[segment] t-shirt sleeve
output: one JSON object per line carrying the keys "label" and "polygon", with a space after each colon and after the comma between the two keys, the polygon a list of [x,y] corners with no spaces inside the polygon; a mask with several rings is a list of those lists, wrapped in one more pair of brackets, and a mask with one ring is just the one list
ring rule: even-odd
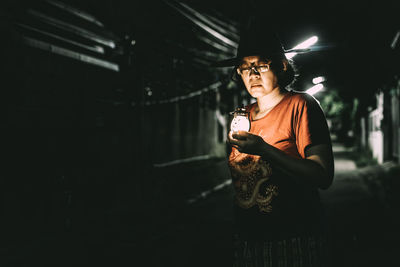
{"label": "t-shirt sleeve", "polygon": [[295,118],[294,127],[297,149],[302,158],[305,158],[305,150],[308,146],[320,144],[330,144],[330,135],[329,130],[325,116],[323,111],[318,101],[314,97],[307,94],[304,94],[301,101],[298,103],[297,110]]}

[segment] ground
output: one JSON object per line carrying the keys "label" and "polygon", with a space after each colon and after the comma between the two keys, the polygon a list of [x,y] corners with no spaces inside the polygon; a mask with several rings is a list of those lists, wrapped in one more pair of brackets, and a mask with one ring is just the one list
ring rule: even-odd
{"label": "ground", "polygon": [[[2,223],[3,237],[0,241],[0,267],[12,267],[55,266],[59,267],[82,266],[122,266],[159,267],[231,266],[232,232],[233,217],[232,212],[233,189],[230,180],[230,176],[225,159],[209,159],[207,160],[175,165],[165,168],[157,168],[147,177],[149,185],[155,191],[143,203],[150,203],[143,209],[134,209],[128,205],[129,199],[119,198],[119,205],[109,203],[104,196],[91,199],[96,203],[87,207],[77,199],[77,204],[71,217],[65,217],[64,210],[45,220],[39,220],[41,215],[34,211],[22,214],[25,220],[11,220],[5,216],[6,221],[16,221],[16,225]],[[332,187],[320,191],[321,199],[325,208],[329,224],[328,234],[333,266],[344,267],[400,266],[397,254],[400,248],[400,217],[399,213],[400,201],[400,166],[392,162],[358,168],[349,155],[351,149],[334,142],[335,176]],[[9,195],[5,207],[6,214],[18,215],[19,210],[8,211],[12,199]],[[64,220],[72,217],[72,227],[65,228],[70,221]],[[133,188],[125,188],[134,196]],[[86,189],[81,193],[88,194]]]}
{"label": "ground", "polygon": [[[390,162],[380,165],[358,168],[353,160],[349,156],[349,149],[338,143],[333,146],[335,161],[335,176],[333,184],[329,189],[319,191],[326,211],[329,223],[329,236],[332,254],[332,260],[333,266],[366,266],[400,266],[397,254],[400,247],[400,237],[398,208],[399,204],[396,194],[400,191],[399,187],[393,188],[398,178],[399,170],[398,165]],[[149,245],[153,257],[146,258],[146,262],[155,266],[229,266],[229,260],[231,245],[231,225],[233,220],[231,211],[233,191],[230,184],[221,189],[209,192],[205,197],[199,197],[193,204],[189,205],[181,217],[167,228],[167,230]],[[219,162],[221,168],[225,162]]]}

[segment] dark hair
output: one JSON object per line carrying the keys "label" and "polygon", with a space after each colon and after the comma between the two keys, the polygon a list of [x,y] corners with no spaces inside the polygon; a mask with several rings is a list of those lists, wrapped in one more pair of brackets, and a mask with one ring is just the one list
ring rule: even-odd
{"label": "dark hair", "polygon": [[[282,89],[289,87],[294,83],[297,72],[297,70],[295,66],[294,65],[293,61],[277,56],[279,57],[269,57],[266,61],[271,61],[270,66],[270,70],[274,72],[274,73],[277,77],[279,87]],[[233,81],[239,82],[243,82],[241,78],[238,74],[236,70],[238,66],[239,65],[237,65],[233,68],[231,77]],[[286,70],[284,70],[284,65],[286,61]]]}

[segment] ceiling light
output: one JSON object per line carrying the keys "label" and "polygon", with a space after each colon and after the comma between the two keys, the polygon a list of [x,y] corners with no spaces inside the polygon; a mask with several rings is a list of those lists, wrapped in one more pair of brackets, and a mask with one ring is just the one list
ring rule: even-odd
{"label": "ceiling light", "polygon": [[312,82],[315,84],[318,84],[325,81],[327,79],[323,76],[321,76],[313,78]]}
{"label": "ceiling light", "polygon": [[[304,49],[308,48],[313,45],[318,41],[318,37],[317,36],[313,36],[303,42],[299,44],[292,48],[295,49]],[[289,53],[286,53],[287,60],[288,59],[290,59],[294,57],[297,53],[293,52]]]}
{"label": "ceiling light", "polygon": [[308,95],[313,95],[322,90],[324,86],[322,85],[324,84],[319,84],[315,85],[307,90],[306,89],[306,93],[310,94]]}

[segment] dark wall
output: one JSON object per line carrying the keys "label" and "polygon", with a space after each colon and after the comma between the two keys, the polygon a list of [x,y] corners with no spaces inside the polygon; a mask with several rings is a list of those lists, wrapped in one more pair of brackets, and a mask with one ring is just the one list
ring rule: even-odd
{"label": "dark wall", "polygon": [[[1,128],[2,136],[1,141],[3,164],[1,172],[2,209],[2,248],[10,262],[31,264],[55,260],[59,256],[83,252],[91,247],[111,245],[113,240],[118,239],[122,222],[136,216],[137,208],[140,198],[141,168],[140,155],[137,150],[139,119],[135,114],[136,110],[125,105],[114,104],[121,98],[129,99],[129,95],[124,91],[121,74],[21,45],[16,37],[3,44],[1,48],[2,53]],[[134,228],[130,228],[124,232],[127,237]],[[120,87],[123,92],[116,92]]]}
{"label": "dark wall", "polygon": [[[40,262],[51,264],[65,257],[65,267],[79,259],[83,262],[101,261],[110,258],[106,255],[99,256],[102,250],[124,244],[129,248],[137,246],[136,253],[140,253],[140,243],[151,235],[151,224],[169,220],[165,215],[172,216],[189,196],[213,186],[213,181],[201,181],[204,188],[197,187],[199,181],[181,188],[177,177],[171,182],[166,183],[168,174],[161,168],[155,169],[154,164],[205,155],[220,156],[224,142],[222,130],[216,120],[217,90],[211,90],[185,100],[164,104],[144,105],[145,81],[152,78],[151,73],[144,74],[139,64],[123,65],[119,73],[23,45],[18,34],[5,27],[10,37],[1,47],[3,68],[1,92],[1,154],[5,160],[1,170],[2,220],[3,237],[1,245],[4,262],[8,264],[35,264]],[[140,51],[131,57],[136,64]],[[201,90],[206,83],[192,86]],[[161,94],[160,101],[171,96]],[[180,94],[191,93],[183,90]]]}

